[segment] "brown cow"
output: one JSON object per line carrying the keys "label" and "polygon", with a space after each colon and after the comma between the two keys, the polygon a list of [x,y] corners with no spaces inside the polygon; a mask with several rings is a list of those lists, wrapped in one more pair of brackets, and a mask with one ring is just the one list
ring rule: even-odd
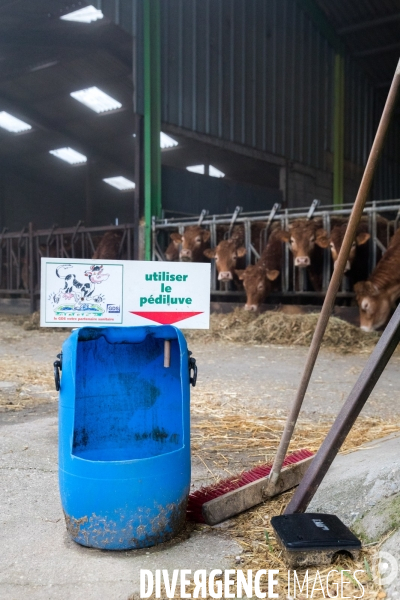
{"label": "brown cow", "polygon": [[[359,281],[364,280],[368,277],[369,257],[369,244],[367,244],[370,238],[368,218],[363,217],[357,227],[355,239],[352,245],[346,266],[345,271],[351,278],[353,284]],[[337,225],[332,228],[329,238],[332,258],[334,263],[336,262],[342,245],[347,226],[347,222],[340,225]],[[383,217],[377,216],[377,239],[386,247],[388,243],[389,222]],[[381,256],[381,251],[377,248],[378,261]]]}
{"label": "brown cow", "polygon": [[396,300],[400,298],[400,228],[393,237],[387,250],[367,280],[362,282],[358,282],[354,287],[356,298],[360,311],[360,327],[365,331],[372,331],[378,329],[386,324],[391,312],[395,307]]}
{"label": "brown cow", "polygon": [[123,235],[123,231],[117,230],[119,231],[109,231],[104,234],[99,243],[91,259],[103,260],[107,259],[112,260],[121,258],[121,253],[120,248]]}
{"label": "brown cow", "polygon": [[210,231],[196,225],[186,227],[183,235],[176,233],[172,233],[170,236],[172,241],[182,245],[179,254],[179,260],[185,262],[206,262],[204,256],[204,251],[209,247]]}
{"label": "brown cow", "polygon": [[220,241],[216,247],[212,249],[211,248],[204,250],[204,255],[211,259],[215,258],[216,267],[218,274],[218,281],[225,282],[234,281],[237,277],[235,271],[239,267],[240,269],[240,259],[245,257],[246,253],[246,249],[244,246],[244,227],[239,225],[234,227],[231,237],[229,239]]}
{"label": "brown cow", "polygon": [[[329,247],[329,241],[326,232],[322,227],[322,220],[318,218],[316,219],[297,219],[290,223],[288,231],[281,231],[281,240],[289,243],[294,259],[294,267],[307,268],[311,284],[315,291],[321,291],[322,285],[323,249]],[[335,219],[332,224],[342,223],[344,219]]]}
{"label": "brown cow", "polygon": [[280,229],[274,229],[271,233],[267,244],[260,258],[255,265],[250,265],[243,271],[236,270],[236,273],[243,282],[246,293],[246,299],[245,310],[253,311],[257,311],[260,305],[266,298],[273,289],[273,282],[276,281],[280,274],[282,259],[282,250],[281,233]]}

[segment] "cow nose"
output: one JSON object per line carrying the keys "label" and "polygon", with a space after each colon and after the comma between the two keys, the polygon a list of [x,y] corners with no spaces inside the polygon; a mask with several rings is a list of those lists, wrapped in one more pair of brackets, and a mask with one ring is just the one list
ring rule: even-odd
{"label": "cow nose", "polygon": [[247,304],[246,302],[244,309],[247,311],[253,311],[253,312],[257,311],[258,308],[257,305],[253,304]]}
{"label": "cow nose", "polygon": [[301,267],[305,267],[310,265],[310,258],[307,256],[301,256],[295,258],[295,266]]}
{"label": "cow nose", "polygon": [[180,252],[180,259],[184,261],[191,260],[192,253],[190,249],[182,249]]}
{"label": "cow nose", "polygon": [[359,327],[362,328],[360,329],[366,332],[374,332],[373,327],[371,327],[363,325],[363,326]]}
{"label": "cow nose", "polygon": [[218,280],[221,281],[229,281],[233,279],[232,273],[229,271],[221,271],[218,275]]}

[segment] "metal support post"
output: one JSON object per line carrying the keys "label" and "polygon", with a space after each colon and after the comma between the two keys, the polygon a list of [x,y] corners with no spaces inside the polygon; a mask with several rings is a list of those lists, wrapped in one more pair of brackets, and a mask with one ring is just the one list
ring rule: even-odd
{"label": "metal support post", "polygon": [[30,309],[31,315],[35,311],[35,307],[34,284],[34,266],[33,243],[33,225],[30,221],[28,230],[29,234],[29,250],[28,259],[29,281],[29,289],[30,305]]}
{"label": "metal support post", "polygon": [[160,37],[160,5],[159,0],[145,0],[143,7],[144,62],[144,204],[145,226],[145,260],[151,260],[151,251],[152,217],[161,217],[161,160],[160,145],[161,111]]}
{"label": "metal support post", "polygon": [[343,204],[344,184],[344,58],[343,54],[339,53],[335,55],[334,70],[334,120],[333,143],[333,204],[338,207]]}

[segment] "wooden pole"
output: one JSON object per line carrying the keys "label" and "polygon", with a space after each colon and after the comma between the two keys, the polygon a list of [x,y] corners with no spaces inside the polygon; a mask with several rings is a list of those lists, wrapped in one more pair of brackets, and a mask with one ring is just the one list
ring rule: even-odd
{"label": "wooden pole", "polygon": [[308,353],[306,363],[300,383],[287,420],[270,476],[270,485],[276,485],[292,436],[299,413],[303,402],[329,319],[333,309],[335,300],[343,275],[353,241],[355,237],[357,227],[361,218],[370,189],[376,168],[384,143],[385,138],[396,103],[396,99],[400,83],[400,62],[399,60],[394,76],[365,169],[349,220],[341,248],[324,301]]}

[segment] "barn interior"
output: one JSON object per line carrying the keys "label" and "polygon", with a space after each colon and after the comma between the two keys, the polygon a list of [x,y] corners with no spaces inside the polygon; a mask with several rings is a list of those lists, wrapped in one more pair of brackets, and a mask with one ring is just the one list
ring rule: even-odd
{"label": "barn interior", "polygon": [[[55,387],[53,364],[71,330],[40,327],[40,261],[42,256],[91,259],[104,233],[116,234],[116,259],[160,258],[151,225],[167,223],[157,239],[167,245],[171,232],[195,222],[211,230],[212,215],[225,214],[225,225],[253,211],[263,224],[278,203],[278,215],[306,214],[316,198],[328,217],[350,213],[399,58],[400,10],[396,0],[0,0],[0,427],[2,541],[5,551],[0,554],[0,596],[17,600],[97,600],[101,598],[133,600],[139,596],[141,570],[219,569],[244,571],[281,570],[279,598],[294,597],[286,579],[287,570],[269,520],[283,513],[292,495],[290,491],[214,528],[187,522],[181,536],[163,545],[116,553],[78,546],[68,536],[58,494],[59,397]],[[191,390],[191,491],[273,460],[309,348],[333,269],[330,248],[324,248],[322,289],[311,292],[304,276],[295,290],[295,271],[289,244],[281,243],[286,272],[281,278],[282,289],[269,295],[259,312],[243,311],[246,293],[222,287],[212,262],[211,329],[183,332],[199,368],[198,385]],[[378,554],[389,553],[400,564],[400,401],[400,354],[397,348],[310,506],[311,511],[336,514],[363,539],[363,552],[356,562],[344,554],[336,557],[337,578],[318,570],[325,587],[312,590],[316,598],[346,593],[369,600],[400,597],[400,580],[383,585]],[[365,368],[367,357],[376,347],[381,333],[362,331],[351,285],[344,277],[293,437],[293,448],[317,451]],[[369,196],[368,226],[374,229],[378,212],[400,226],[400,106],[396,107]],[[364,248],[370,273],[390,241],[372,239]],[[81,417],[94,413],[92,389]],[[267,227],[255,248],[261,253]],[[355,586],[353,574],[364,584],[363,592]],[[251,249],[247,264],[255,263],[257,256]],[[100,385],[95,363],[90,375]]]}
{"label": "barn interior", "polygon": [[[239,204],[246,210],[267,210],[278,200],[288,207],[307,205],[316,197],[324,204],[339,204],[353,200],[398,58],[399,11],[395,0],[378,1],[276,0],[189,1],[165,0],[156,6],[160,55],[145,65],[146,45],[143,6],[139,0],[101,0],[71,4],[57,0],[0,2],[0,113],[20,119],[23,129],[0,127],[0,230],[18,231],[32,221],[36,228],[69,227],[81,220],[88,226],[133,222],[135,194],[143,216],[145,196],[141,174],[147,167],[142,136],[135,115],[149,117],[144,97],[146,69],[159,69],[159,82],[149,81],[158,103],[161,131],[171,137],[151,152],[161,153],[159,215],[195,215],[207,208],[211,214],[230,212]],[[370,198],[379,200],[399,197],[399,117],[396,113]],[[97,112],[72,96],[75,92],[96,87],[116,101],[113,106]],[[71,148],[83,156],[72,165],[53,153],[60,148]],[[122,176],[136,184],[136,190],[115,188],[104,180]]]}

